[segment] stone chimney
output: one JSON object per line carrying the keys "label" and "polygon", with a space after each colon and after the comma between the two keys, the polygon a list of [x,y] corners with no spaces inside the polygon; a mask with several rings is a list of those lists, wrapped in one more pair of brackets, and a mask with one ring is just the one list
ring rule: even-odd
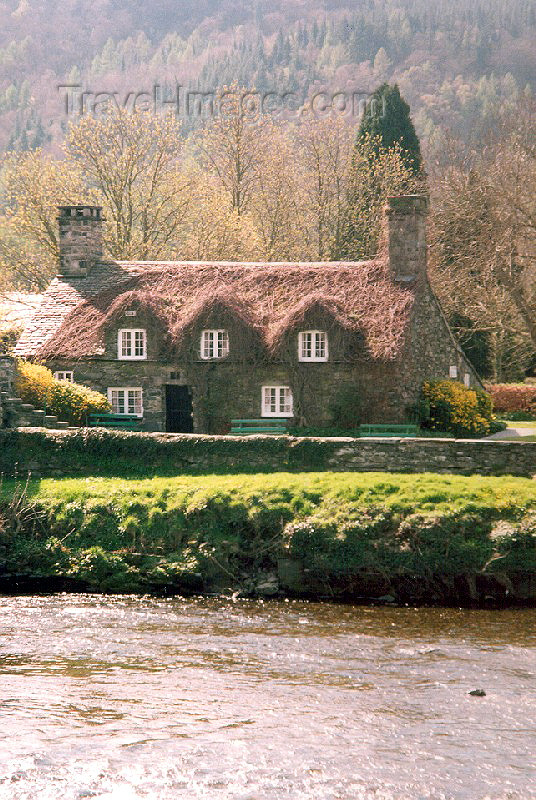
{"label": "stone chimney", "polygon": [[86,277],[92,268],[102,257],[102,225],[103,221],[102,208],[98,206],[77,205],[75,206],[60,206],[58,220],[59,225],[60,275],[71,278]]}
{"label": "stone chimney", "polygon": [[387,242],[389,261],[392,276],[395,281],[401,284],[409,283],[426,274],[427,251],[426,240],[426,217],[428,213],[428,198],[423,195],[402,195],[388,197],[385,211],[387,219]]}

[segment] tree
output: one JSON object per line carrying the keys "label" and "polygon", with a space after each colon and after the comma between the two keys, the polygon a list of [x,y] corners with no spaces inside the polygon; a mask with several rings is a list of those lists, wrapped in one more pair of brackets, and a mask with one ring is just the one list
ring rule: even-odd
{"label": "tree", "polygon": [[229,195],[232,208],[240,216],[246,212],[256,177],[259,157],[259,149],[257,145],[258,127],[259,123],[255,116],[251,119],[245,111],[248,96],[254,99],[254,93],[233,84],[229,87],[224,87],[218,98],[219,115],[213,118],[198,137],[198,144],[202,166],[211,174],[215,176],[222,187]]}
{"label": "tree", "polygon": [[382,228],[384,206],[389,195],[405,193],[421,193],[424,189],[422,180],[408,165],[400,148],[397,144],[388,148],[384,147],[379,138],[365,134],[359,138],[354,148],[348,184],[348,191],[344,222],[339,244],[333,253],[333,257],[355,260],[370,258],[378,253]]}
{"label": "tree", "polygon": [[[430,274],[433,286],[461,341],[468,343],[473,350],[476,343],[486,342],[485,360],[478,365],[488,371],[484,376],[499,380],[512,380],[522,376],[536,348],[536,312],[531,296],[528,263],[523,269],[516,248],[520,247],[520,240],[516,230],[516,220],[512,218],[512,207],[504,208],[503,170],[507,168],[501,146],[500,169],[496,161],[498,153],[489,161],[466,168],[463,164],[448,168],[434,186],[431,221],[431,253]],[[508,160],[514,162],[511,151]]]}
{"label": "tree", "polygon": [[331,254],[340,252],[345,221],[347,199],[351,172],[352,144],[352,131],[342,118],[318,117],[304,118],[294,134],[296,153],[296,160],[299,164],[302,192],[301,202],[306,229],[310,240],[310,258],[322,260],[329,259]]}
{"label": "tree", "polygon": [[101,117],[85,116],[69,129],[65,149],[67,161],[75,164],[87,185],[94,189],[102,204],[108,221],[105,245],[112,257],[119,259],[153,259],[167,257],[176,245],[176,239],[187,204],[187,186],[181,175],[180,158],[182,143],[176,121],[171,115],[160,116],[147,113],[133,113],[116,109]]}
{"label": "tree", "polygon": [[28,152],[10,152],[4,158],[2,164],[3,217],[0,221],[2,235],[0,239],[0,264],[4,277],[4,283],[23,289],[44,289],[58,270],[59,250],[57,224],[58,205],[85,202],[94,202],[94,197],[88,191],[76,166],[60,160],[56,160],[39,150]]}
{"label": "tree", "polygon": [[401,96],[398,85],[391,86],[385,82],[373,93],[368,102],[358,133],[356,146],[368,136],[375,144],[375,152],[379,152],[380,146],[386,150],[398,146],[406,165],[414,174],[418,174],[422,168],[422,159],[419,140],[410,116],[410,107]]}
{"label": "tree", "polygon": [[208,176],[197,164],[188,164],[187,176],[191,200],[183,220],[181,230],[181,239],[177,246],[175,257],[188,260],[254,260],[262,257],[258,234],[249,215],[239,215],[233,210],[227,193],[213,176]]}

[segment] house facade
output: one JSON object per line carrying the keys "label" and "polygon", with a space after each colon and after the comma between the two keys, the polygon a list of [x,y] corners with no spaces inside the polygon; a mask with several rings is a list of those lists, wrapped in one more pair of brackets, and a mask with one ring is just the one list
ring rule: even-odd
{"label": "house facade", "polygon": [[426,198],[418,196],[390,197],[385,212],[384,243],[380,257],[366,262],[289,263],[179,262],[112,262],[102,258],[102,209],[91,206],[64,206],[59,211],[60,268],[15,348],[18,356],[44,362],[62,379],[73,380],[107,394],[114,412],[138,415],[145,431],[226,433],[233,419],[286,418],[295,426],[336,427],[364,422],[405,422],[425,379],[457,378],[472,388],[481,384],[453,336],[426,278]]}

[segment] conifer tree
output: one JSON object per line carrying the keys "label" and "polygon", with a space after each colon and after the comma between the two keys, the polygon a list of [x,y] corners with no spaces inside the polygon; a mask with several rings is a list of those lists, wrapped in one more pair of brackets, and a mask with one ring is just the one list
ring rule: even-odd
{"label": "conifer tree", "polygon": [[422,171],[422,159],[419,140],[410,116],[410,107],[401,95],[398,86],[383,83],[372,95],[369,101],[358,132],[357,145],[368,137],[379,142],[384,149],[388,150],[395,146],[399,147],[402,155],[407,166],[415,175]]}

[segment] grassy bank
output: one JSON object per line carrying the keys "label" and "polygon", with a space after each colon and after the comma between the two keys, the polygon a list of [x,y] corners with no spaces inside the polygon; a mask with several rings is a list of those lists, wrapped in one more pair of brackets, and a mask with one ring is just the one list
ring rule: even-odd
{"label": "grassy bank", "polygon": [[390,596],[402,602],[481,602],[487,597],[523,602],[536,598],[536,482],[522,478],[495,478],[424,474],[414,475],[378,473],[279,473],[270,475],[216,475],[125,479],[98,477],[32,480],[21,495],[20,484],[5,481],[0,491],[0,579],[4,588],[42,585],[72,585],[102,591],[154,591],[177,592],[218,591],[227,588],[247,594],[291,594],[348,598]]}

